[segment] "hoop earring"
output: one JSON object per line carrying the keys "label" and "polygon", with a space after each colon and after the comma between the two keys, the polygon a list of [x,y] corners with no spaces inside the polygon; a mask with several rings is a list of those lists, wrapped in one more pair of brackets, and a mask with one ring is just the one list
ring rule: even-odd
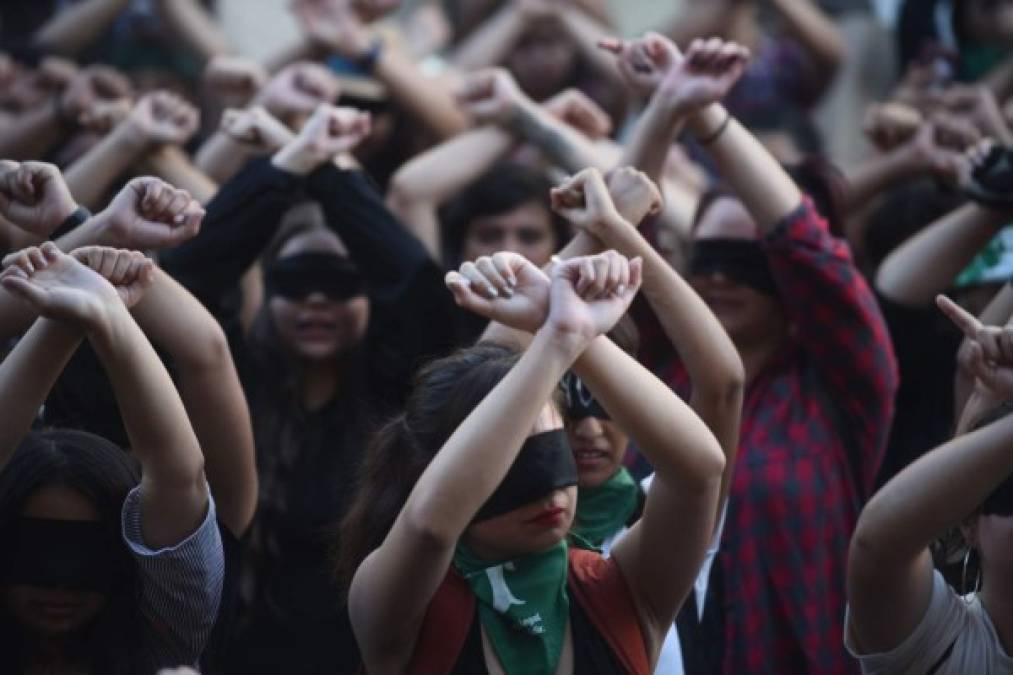
{"label": "hoop earring", "polygon": [[961,587],[962,597],[965,603],[969,605],[973,603],[974,597],[979,593],[981,586],[981,572],[980,565],[977,571],[973,589],[969,594],[967,583],[967,572],[971,554],[973,549],[969,546],[963,559],[961,583]]}

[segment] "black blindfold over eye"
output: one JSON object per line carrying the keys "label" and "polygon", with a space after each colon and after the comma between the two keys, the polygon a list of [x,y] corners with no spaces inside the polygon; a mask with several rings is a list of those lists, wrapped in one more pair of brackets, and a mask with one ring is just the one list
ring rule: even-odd
{"label": "black blindfold over eye", "polygon": [[0,560],[0,584],[108,592],[116,578],[122,574],[123,544],[110,534],[101,523],[30,518],[21,517],[16,519],[5,528],[2,534],[4,554]]}
{"label": "black blindfold over eye", "polygon": [[550,494],[557,489],[576,485],[578,480],[576,464],[564,430],[558,429],[530,436],[524,443],[516,459],[501,483],[475,516],[472,522],[478,522],[499,516],[526,505]]}
{"label": "black blindfold over eye", "polygon": [[994,515],[1006,517],[1013,516],[1013,476],[1010,476],[991,493],[983,503],[981,511],[983,515]]}
{"label": "black blindfold over eye", "polygon": [[610,419],[609,415],[600,405],[578,376],[568,371],[564,376],[561,383],[566,399],[566,417],[572,421],[578,421],[590,417],[606,420]]}
{"label": "black blindfold over eye", "polygon": [[709,276],[719,273],[735,283],[747,286],[759,292],[776,297],[779,293],[766,255],[757,242],[743,239],[734,239],[714,238],[697,240],[693,245],[688,270],[689,276]]}
{"label": "black blindfold over eye", "polygon": [[332,254],[320,253],[305,253],[277,259],[270,264],[265,271],[265,284],[267,295],[277,295],[294,300],[303,299],[314,293],[319,292],[334,300],[343,300],[359,295],[363,295],[366,291],[365,281],[354,264],[350,260]]}

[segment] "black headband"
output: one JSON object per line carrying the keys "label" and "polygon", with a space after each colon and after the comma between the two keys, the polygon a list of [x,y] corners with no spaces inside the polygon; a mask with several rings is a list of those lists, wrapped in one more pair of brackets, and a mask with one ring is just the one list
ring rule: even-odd
{"label": "black headband", "polygon": [[778,292],[766,255],[756,241],[730,238],[707,238],[696,240],[693,245],[688,268],[689,276],[708,276],[719,273],[736,283],[747,286],[759,292],[776,297]]}
{"label": "black headband", "polygon": [[1010,476],[994,490],[986,499],[983,503],[981,511],[983,515],[994,515],[1008,517],[1013,515],[1013,476]]}
{"label": "black headband", "polygon": [[504,479],[478,512],[472,522],[478,522],[499,516],[528,504],[551,493],[556,489],[577,485],[578,477],[575,461],[564,430],[558,429],[529,436]]}
{"label": "black headband", "polygon": [[610,419],[609,415],[600,405],[578,376],[568,371],[564,376],[561,383],[566,397],[566,417],[572,421],[578,421],[590,417],[606,420]]}
{"label": "black headband", "polygon": [[296,300],[305,298],[315,292],[320,292],[334,300],[344,300],[365,293],[365,282],[354,264],[346,258],[326,253],[303,253],[274,260],[265,270],[265,287],[267,295],[277,295]]}
{"label": "black headband", "polygon": [[2,536],[4,554],[0,558],[0,583],[6,584],[107,592],[120,572],[119,565],[123,557],[116,554],[124,545],[110,535],[106,527],[97,522],[44,519],[19,517],[9,524]]}

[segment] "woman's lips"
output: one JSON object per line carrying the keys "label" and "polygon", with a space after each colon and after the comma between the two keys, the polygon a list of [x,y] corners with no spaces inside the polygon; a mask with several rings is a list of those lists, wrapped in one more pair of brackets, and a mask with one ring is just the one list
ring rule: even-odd
{"label": "woman's lips", "polygon": [[534,517],[526,521],[529,524],[549,528],[557,526],[562,524],[566,513],[566,509],[561,507],[544,510]]}

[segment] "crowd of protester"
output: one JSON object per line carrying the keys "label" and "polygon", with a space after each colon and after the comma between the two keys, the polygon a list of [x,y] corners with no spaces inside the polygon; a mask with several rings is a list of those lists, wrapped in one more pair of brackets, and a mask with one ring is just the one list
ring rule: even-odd
{"label": "crowd of protester", "polygon": [[[622,36],[605,0],[289,0],[301,36],[262,63],[238,53],[212,0],[8,0],[0,5],[0,253],[0,672],[22,675],[450,673],[1013,675],[1013,227],[1013,25],[1013,0],[903,0],[887,33],[864,0],[685,0],[651,33]],[[897,75],[859,44],[855,20],[887,35]],[[882,79],[890,91],[875,97],[866,79]]]}

